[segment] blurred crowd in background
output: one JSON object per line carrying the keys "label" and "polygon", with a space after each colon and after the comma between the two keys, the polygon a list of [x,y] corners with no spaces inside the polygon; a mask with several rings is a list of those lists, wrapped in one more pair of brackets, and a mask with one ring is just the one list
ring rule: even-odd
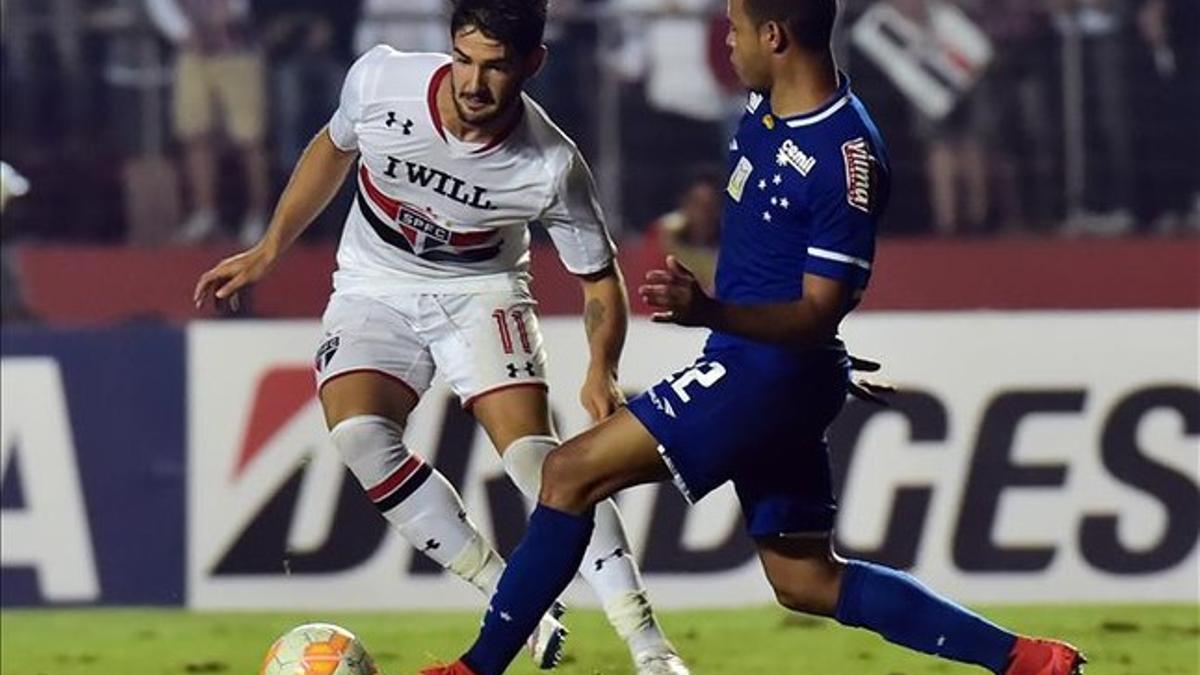
{"label": "blurred crowd in background", "polygon": [[[357,55],[380,41],[410,51],[445,51],[449,41],[443,0],[2,0],[0,157],[28,180],[28,194],[7,204],[3,240],[128,243],[166,246],[224,239],[252,243],[265,228],[271,206],[308,139],[326,122],[336,104],[343,73]],[[845,0],[836,43],[840,64],[879,122],[892,154],[896,182],[884,236],[1100,236],[1196,234],[1200,226],[1200,3],[1195,0]],[[744,97],[727,59],[725,0],[552,0],[547,40],[552,56],[530,91],[582,148],[593,165],[614,230],[622,238],[646,233],[681,251],[709,249],[717,239],[727,138],[743,109]],[[338,235],[345,209],[335,205],[305,237],[328,241]]]}

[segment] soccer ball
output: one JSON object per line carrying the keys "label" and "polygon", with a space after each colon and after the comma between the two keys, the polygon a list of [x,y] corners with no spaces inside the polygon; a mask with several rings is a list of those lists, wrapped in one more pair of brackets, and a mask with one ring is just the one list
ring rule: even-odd
{"label": "soccer ball", "polygon": [[276,640],[269,649],[264,660],[260,675],[379,675],[378,669],[362,644],[353,633],[337,625],[322,623],[311,623],[295,627]]}

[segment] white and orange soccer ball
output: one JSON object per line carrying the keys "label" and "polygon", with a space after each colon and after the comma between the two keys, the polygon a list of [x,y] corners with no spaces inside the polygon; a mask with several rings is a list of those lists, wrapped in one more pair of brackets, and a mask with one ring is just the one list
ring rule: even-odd
{"label": "white and orange soccer ball", "polygon": [[370,655],[353,633],[337,625],[322,623],[311,623],[295,627],[276,640],[269,649],[264,660],[260,675],[380,675]]}

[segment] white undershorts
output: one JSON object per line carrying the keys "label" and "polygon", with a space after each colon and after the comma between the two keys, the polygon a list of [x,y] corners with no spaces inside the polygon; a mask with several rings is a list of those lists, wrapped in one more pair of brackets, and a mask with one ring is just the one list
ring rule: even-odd
{"label": "white undershorts", "polygon": [[527,294],[509,291],[469,294],[403,294],[391,298],[334,292],[322,318],[324,336],[315,358],[318,389],[334,377],[357,371],[377,371],[398,380],[420,397],[428,388],[437,370],[466,407],[483,394],[514,386],[545,386],[546,353],[535,313],[536,302]]}

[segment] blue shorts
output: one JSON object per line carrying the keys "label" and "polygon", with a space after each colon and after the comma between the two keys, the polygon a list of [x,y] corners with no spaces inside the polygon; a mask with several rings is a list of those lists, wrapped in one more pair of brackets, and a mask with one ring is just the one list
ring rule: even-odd
{"label": "blue shorts", "polygon": [[676,373],[629,402],[628,408],[658,441],[662,454],[682,493],[692,503],[728,481],[734,482],[749,534],[754,537],[801,533],[823,533],[832,531],[836,509],[825,431],[845,403],[850,363],[840,349],[793,354],[769,347],[728,346],[706,351],[692,366]]}

